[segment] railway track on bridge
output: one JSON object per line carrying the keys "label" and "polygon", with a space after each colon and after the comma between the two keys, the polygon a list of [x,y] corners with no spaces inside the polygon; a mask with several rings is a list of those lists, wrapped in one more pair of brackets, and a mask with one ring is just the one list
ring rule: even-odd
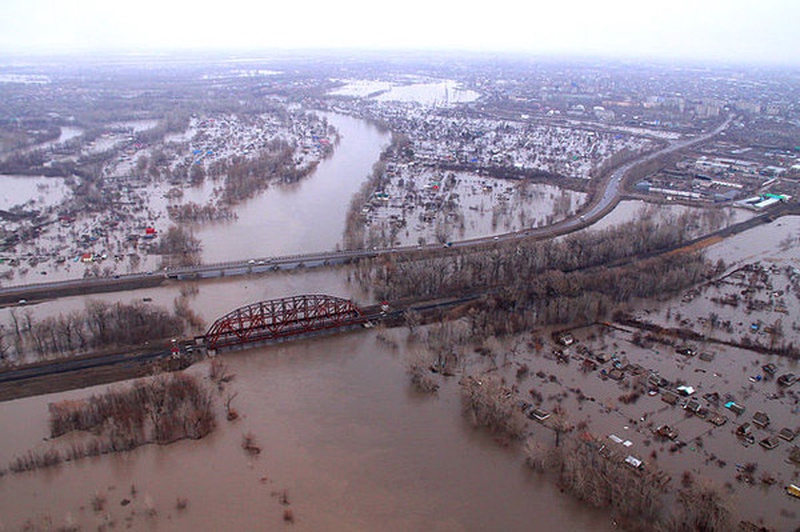
{"label": "railway track on bridge", "polygon": [[[193,359],[202,358],[207,354],[209,334],[218,334],[214,324],[206,336],[172,342],[167,340],[148,349],[127,350],[41,362],[0,371],[0,401],[119,381],[150,374],[155,368],[180,369],[189,365]],[[294,330],[289,334],[278,334],[273,337],[256,334],[242,343],[212,346],[218,355],[233,349],[242,350],[262,347],[295,339],[305,339],[326,334],[332,334],[362,329],[363,325],[386,322],[389,326],[403,324],[403,314],[411,308],[422,314],[445,310],[478,299],[479,293],[465,296],[425,300],[408,299],[396,302],[388,309],[382,305],[373,305],[357,308],[349,301],[334,297],[348,312],[359,311],[355,319],[332,323],[322,322],[322,327]],[[217,322],[229,320],[240,308],[221,318]],[[176,358],[176,345],[180,346],[181,356]],[[297,296],[290,300],[309,296]]]}

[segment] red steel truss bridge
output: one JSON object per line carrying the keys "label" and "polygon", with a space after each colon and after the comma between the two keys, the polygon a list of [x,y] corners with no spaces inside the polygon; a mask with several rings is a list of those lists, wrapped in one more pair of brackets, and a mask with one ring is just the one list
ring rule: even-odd
{"label": "red steel truss bridge", "polygon": [[216,350],[258,342],[263,342],[320,331],[341,328],[364,323],[368,319],[352,301],[327,295],[302,295],[259,302],[236,309],[215,321],[205,335],[205,344],[208,350]]}

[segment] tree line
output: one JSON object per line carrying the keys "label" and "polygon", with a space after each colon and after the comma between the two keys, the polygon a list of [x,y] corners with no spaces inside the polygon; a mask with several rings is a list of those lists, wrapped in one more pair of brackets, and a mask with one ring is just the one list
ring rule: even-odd
{"label": "tree line", "polygon": [[187,222],[195,223],[222,220],[229,220],[234,219],[238,216],[231,208],[225,207],[220,207],[212,204],[200,205],[195,202],[187,202],[189,203],[168,206],[167,211],[170,219],[178,223]]}
{"label": "tree line", "polygon": [[118,302],[113,304],[91,299],[84,309],[36,320],[29,309],[21,313],[15,308],[10,313],[10,322],[0,328],[0,358],[4,361],[22,361],[29,356],[40,359],[52,356],[58,357],[113,346],[137,346],[152,341],[178,336],[184,331],[184,320],[177,312],[173,314],[162,308],[141,303],[126,304]]}
{"label": "tree line", "polygon": [[137,444],[151,441],[161,444],[170,443],[182,438],[200,439],[214,429],[214,417],[211,394],[196,377],[182,373],[170,373],[136,381],[133,386],[121,389],[112,388],[100,395],[93,395],[87,399],[79,401],[67,400],[49,404],[50,417],[49,424],[52,439],[73,431],[81,431],[101,433],[107,430],[120,433]]}
{"label": "tree line", "polygon": [[72,461],[108,453],[127,451],[148,443],[167,444],[183,439],[201,439],[216,428],[212,393],[194,376],[182,373],[158,374],[151,378],[138,380],[131,386],[120,388],[110,388],[102,394],[95,394],[84,400],[65,400],[48,405],[50,434],[53,439],[72,432],[85,432],[84,438],[74,439],[70,446],[63,451],[53,447],[42,452],[32,450],[12,460],[8,469],[15,473],[56,466],[65,461]]}
{"label": "tree line", "polygon": [[601,268],[591,271],[577,271],[566,273],[556,270],[550,270],[527,282],[521,281],[505,287],[473,304],[469,314],[473,335],[480,337],[517,333],[538,325],[581,325],[605,320],[633,298],[669,297],[714,275],[718,271],[697,253],[673,257],[665,256],[613,268]]}
{"label": "tree line", "polygon": [[610,264],[619,261],[648,255],[680,245],[689,238],[691,226],[696,225],[696,215],[686,214],[661,222],[645,218],[600,231],[576,233],[560,239],[541,241],[518,241],[498,244],[470,251],[456,250],[448,254],[390,255],[360,261],[355,272],[356,279],[366,288],[373,288],[378,298],[391,299],[413,296],[429,297],[462,292],[476,287],[513,286],[535,281],[537,277],[551,270],[566,273]]}
{"label": "tree line", "polygon": [[314,165],[303,169],[298,169],[295,164],[294,157],[295,149],[283,139],[273,139],[257,156],[253,157],[236,156],[213,163],[207,171],[207,176],[214,178],[226,175],[221,200],[222,205],[234,205],[253,196],[267,188],[271,181],[279,179],[287,183],[295,182],[309,174],[315,167]]}
{"label": "tree line", "polygon": [[362,207],[371,199],[374,193],[383,189],[389,182],[389,178],[386,174],[387,161],[398,158],[400,154],[409,149],[410,141],[407,135],[392,133],[391,142],[382,152],[378,161],[373,165],[371,173],[367,180],[354,195],[351,200],[346,217],[344,239],[345,249],[362,249],[365,243],[366,230],[361,211]]}
{"label": "tree line", "polygon": [[[709,484],[686,485],[679,489],[661,487],[658,479],[651,472],[636,470],[623,463],[621,455],[613,453],[605,455],[601,452],[602,442],[586,432],[575,434],[568,432],[562,435],[560,445],[550,446],[529,438],[525,446],[527,463],[532,469],[554,476],[559,486],[573,496],[595,507],[610,509],[620,526],[627,530],[673,532],[706,531],[727,531],[733,528],[731,511],[719,489]],[[676,508],[668,513],[666,501],[673,497],[677,500]]]}
{"label": "tree line", "polygon": [[176,267],[194,265],[199,263],[200,258],[199,254],[202,249],[202,244],[200,240],[194,236],[192,231],[184,226],[170,226],[166,233],[161,234],[157,243],[153,244],[150,250],[151,252],[162,256],[162,262],[164,266]]}
{"label": "tree line", "polygon": [[408,297],[434,298],[482,291],[485,295],[470,307],[468,315],[473,335],[477,337],[518,332],[535,325],[589,323],[604,319],[632,298],[667,297],[716,274],[725,264],[710,265],[699,253],[669,254],[634,260],[678,245],[686,240],[693,216],[685,215],[665,224],[648,219],[642,219],[598,232],[578,233],[556,241],[509,243],[462,254],[458,251],[443,255],[398,256],[392,255],[364,260],[357,265],[355,276],[365,289],[372,289],[378,298],[390,300]]}

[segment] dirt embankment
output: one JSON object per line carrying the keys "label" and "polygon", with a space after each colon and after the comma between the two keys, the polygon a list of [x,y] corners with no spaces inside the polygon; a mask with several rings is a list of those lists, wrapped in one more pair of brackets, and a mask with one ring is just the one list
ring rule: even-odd
{"label": "dirt embankment", "polygon": [[70,296],[133,290],[155,287],[160,285],[167,280],[161,275],[150,275],[146,276],[138,276],[131,278],[99,278],[83,279],[58,283],[49,283],[40,285],[25,285],[0,289],[0,305],[10,305],[19,303],[22,299],[29,301],[44,300]]}

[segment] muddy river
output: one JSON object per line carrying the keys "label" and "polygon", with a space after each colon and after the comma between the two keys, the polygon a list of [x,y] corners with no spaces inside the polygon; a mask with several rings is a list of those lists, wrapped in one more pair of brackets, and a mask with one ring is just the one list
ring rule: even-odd
{"label": "muddy river", "polygon": [[[281,495],[285,489],[296,527],[303,530],[611,530],[607,515],[580,507],[547,481],[526,469],[516,448],[501,448],[486,433],[473,429],[458,415],[459,401],[456,381],[449,381],[436,397],[421,396],[410,389],[405,371],[403,330],[385,332],[399,347],[392,347],[374,331],[345,335],[226,355],[225,359],[235,378],[218,397],[218,408],[228,393],[238,393],[233,404],[243,417],[231,423],[218,415],[219,428],[204,440],[141,448],[128,454],[88,459],[35,473],[8,474],[0,479],[0,525],[14,530],[28,522],[53,527],[74,523],[88,529],[113,522],[117,528],[271,530],[285,525]],[[86,396],[93,389],[0,403],[0,459],[5,463],[28,448],[47,448],[46,404],[58,399]],[[250,431],[263,452],[254,458],[244,452],[239,442]],[[205,377],[209,368],[204,362],[189,369]],[[92,499],[104,499],[103,510],[93,510]],[[186,501],[186,509],[177,509],[178,498]]]}
{"label": "muddy river", "polygon": [[237,208],[238,219],[230,223],[207,224],[196,228],[195,234],[203,243],[202,262],[217,262],[241,258],[270,256],[332,250],[342,243],[346,216],[352,196],[366,179],[384,146],[390,141],[389,135],[365,121],[337,114],[328,114],[327,119],[339,132],[342,138],[331,158],[322,161],[312,176],[292,185],[273,186],[262,194]]}
{"label": "muddy river", "polygon": [[[230,260],[334,250],[343,242],[346,215],[352,198],[367,178],[382,149],[389,143],[390,136],[368,122],[342,115],[328,114],[327,119],[340,132],[341,140],[331,157],[322,161],[311,175],[297,183],[286,185],[276,184],[254,198],[237,206],[235,220],[196,225],[192,230],[202,243],[201,261],[210,263]],[[82,277],[89,266],[75,261],[85,249],[79,244],[64,245],[70,237],[67,229],[57,226],[52,233],[41,238],[37,245],[23,250],[41,257],[36,266],[28,267],[27,263],[13,270],[13,278],[4,280],[4,284],[19,284]],[[0,209],[7,209],[30,201],[29,207],[40,209],[57,204],[69,191],[62,179],[13,176],[0,176]],[[114,273],[160,270],[161,256],[146,254],[135,268],[127,261],[106,261],[101,265]],[[148,208],[154,213],[152,223],[167,223],[166,207],[169,201],[163,197],[170,186],[155,187]],[[186,189],[186,200],[206,204],[217,184],[208,179],[204,186]],[[110,241],[103,250],[113,256],[111,249],[124,247],[121,240],[128,234],[124,232],[113,235],[121,242]],[[152,125],[150,120],[115,125],[136,130]],[[57,249],[70,260],[57,264],[48,252],[48,248]],[[97,140],[106,144],[118,142],[122,136],[116,134]],[[0,275],[10,267],[5,266]]]}

